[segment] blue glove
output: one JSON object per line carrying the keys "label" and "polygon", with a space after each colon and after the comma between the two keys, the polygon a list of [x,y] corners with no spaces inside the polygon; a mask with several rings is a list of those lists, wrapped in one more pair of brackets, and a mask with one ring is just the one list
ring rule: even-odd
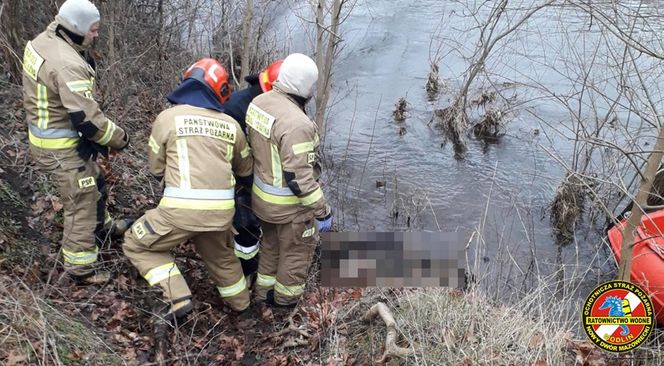
{"label": "blue glove", "polygon": [[319,232],[330,232],[332,229],[332,214],[330,213],[329,215],[324,218],[320,219],[316,219],[317,227]]}

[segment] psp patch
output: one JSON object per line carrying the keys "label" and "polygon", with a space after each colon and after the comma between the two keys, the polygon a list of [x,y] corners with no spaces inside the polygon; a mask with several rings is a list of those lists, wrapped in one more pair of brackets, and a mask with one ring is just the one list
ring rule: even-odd
{"label": "psp patch", "polygon": [[94,177],[91,176],[89,177],[82,178],[78,180],[79,188],[82,189],[91,187],[96,185]]}
{"label": "psp patch", "polygon": [[594,289],[586,299],[582,312],[582,324],[585,332],[589,339],[602,350],[614,353],[621,353],[628,352],[638,347],[645,342],[651,333],[655,324],[653,306],[647,294],[641,287],[629,282],[616,280],[603,283]]}
{"label": "psp patch", "polygon": [[307,154],[307,163],[311,165],[312,164],[316,161],[316,154],[312,152]]}

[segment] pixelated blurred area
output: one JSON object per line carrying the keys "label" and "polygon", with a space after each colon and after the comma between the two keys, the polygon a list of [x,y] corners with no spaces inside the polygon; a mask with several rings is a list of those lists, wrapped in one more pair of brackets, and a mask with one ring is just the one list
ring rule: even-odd
{"label": "pixelated blurred area", "polygon": [[456,232],[331,232],[321,234],[321,286],[342,288],[347,287],[450,287],[464,289],[467,283],[464,255],[463,236]]}

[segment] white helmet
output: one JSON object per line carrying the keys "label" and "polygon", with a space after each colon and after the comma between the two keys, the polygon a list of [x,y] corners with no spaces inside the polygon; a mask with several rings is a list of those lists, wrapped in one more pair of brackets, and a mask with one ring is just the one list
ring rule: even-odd
{"label": "white helmet", "polygon": [[297,53],[293,53],[285,58],[280,69],[278,78],[275,83],[275,86],[287,93],[296,95],[308,99],[313,95],[313,88],[318,78],[318,69],[316,63],[309,57],[303,54]]}
{"label": "white helmet", "polygon": [[84,36],[88,33],[92,25],[100,20],[100,14],[96,6],[88,0],[66,0],[60,8],[58,15],[66,20],[73,29],[68,29],[71,31],[79,35]]}

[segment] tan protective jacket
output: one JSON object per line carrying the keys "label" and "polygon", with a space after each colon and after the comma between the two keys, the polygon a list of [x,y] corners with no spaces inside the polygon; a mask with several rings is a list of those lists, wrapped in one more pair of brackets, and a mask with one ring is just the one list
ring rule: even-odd
{"label": "tan protective jacket", "polygon": [[256,215],[264,221],[276,224],[283,224],[297,220],[302,222],[314,218],[324,218],[329,212],[324,195],[317,181],[318,177],[317,167],[319,166],[316,151],[319,145],[319,137],[315,123],[310,120],[295,100],[275,87],[274,90],[257,96],[249,106],[246,117],[249,132],[248,136],[254,158],[254,184],[252,190],[252,207]]}
{"label": "tan protective jacket", "polygon": [[53,157],[68,160],[77,155],[76,146],[81,135],[97,143],[117,149],[124,148],[128,141],[124,130],[104,116],[93,97],[95,92],[95,72],[79,52],[83,50],[65,35],[64,39],[56,35],[56,29],[60,21],[56,20],[48,26],[47,30],[26,44],[23,61],[23,91],[29,137],[33,155],[38,161],[42,158],[52,160]]}
{"label": "tan protective jacket", "polygon": [[167,220],[180,229],[192,231],[222,231],[230,228],[234,212],[234,188],[236,183],[234,173],[239,177],[249,177],[252,173],[253,161],[248,144],[240,126],[235,120],[225,114],[212,110],[186,105],[177,105],[162,112],[155,120],[150,138],[148,155],[150,172],[157,177],[164,176],[165,190],[158,208]]}

